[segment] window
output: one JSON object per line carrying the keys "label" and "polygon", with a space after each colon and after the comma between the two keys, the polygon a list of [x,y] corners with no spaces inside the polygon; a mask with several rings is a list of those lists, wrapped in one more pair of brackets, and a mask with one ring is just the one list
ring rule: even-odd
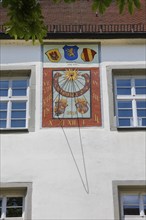
{"label": "window", "polygon": [[28,118],[29,94],[29,79],[27,78],[18,78],[12,77],[14,78],[4,78],[0,80],[0,128],[3,129],[15,129],[28,128]]}
{"label": "window", "polygon": [[128,76],[124,75],[122,76],[115,76],[114,80],[115,90],[115,109],[117,121],[117,127],[123,128],[126,127],[136,128],[137,127],[146,127],[146,76],[142,75],[138,76],[134,75]]}
{"label": "window", "polygon": [[24,220],[29,219],[31,220],[31,197],[32,187],[31,183],[4,183],[6,184],[1,183],[0,196],[0,219]]}
{"label": "window", "polygon": [[[34,131],[35,129],[35,119],[36,99],[35,101],[36,93],[36,71],[35,66],[28,66],[30,67],[22,66],[9,66],[7,67],[1,67],[0,80],[0,128],[1,132],[7,132],[19,130],[23,131],[25,130],[30,131]],[[5,68],[9,68],[10,69],[5,69]]]}
{"label": "window", "polygon": [[113,193],[114,213],[114,219],[119,220],[142,220],[146,219],[146,184],[145,180],[121,180],[117,181],[113,181]]}
{"label": "window", "polygon": [[126,218],[134,216],[137,217],[135,216],[139,217],[138,216],[142,217],[146,216],[146,191],[145,193],[139,192],[134,192],[132,193],[125,193],[121,194],[121,209],[122,219],[128,219]]}
{"label": "window", "polygon": [[4,197],[0,198],[1,204],[1,216],[2,220],[4,217],[4,219],[10,217],[8,218],[17,217],[23,217],[24,207],[24,198],[19,196],[14,196],[16,197],[10,196],[9,196]]}

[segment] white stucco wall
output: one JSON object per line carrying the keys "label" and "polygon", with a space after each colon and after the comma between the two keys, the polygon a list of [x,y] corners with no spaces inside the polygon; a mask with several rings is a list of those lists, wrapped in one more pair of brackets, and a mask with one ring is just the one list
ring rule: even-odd
{"label": "white stucco wall", "polygon": [[105,40],[105,41],[102,42],[101,51],[101,62],[107,62],[112,61],[116,62],[118,61],[123,62],[121,61],[128,62],[134,62],[134,61],[138,62],[143,61],[145,62],[146,58],[145,59],[146,47],[146,41],[144,40],[138,40],[134,41],[133,39],[127,40],[123,40],[121,41],[112,39],[110,42]]}
{"label": "white stucco wall", "polygon": [[[121,65],[138,66],[142,68],[145,66],[144,53],[144,44],[128,45],[130,43],[119,43],[113,46],[107,42],[101,42],[101,61],[100,66],[102,111],[103,123],[102,127],[93,128],[71,128],[62,130],[61,128],[41,128],[42,71],[41,54],[41,46],[9,45],[1,45],[1,63],[2,69],[12,65],[27,66],[35,65],[37,78],[36,89],[36,128],[35,132],[21,133],[1,134],[1,182],[33,182],[32,201],[32,220],[45,219],[43,220],[54,219],[63,220],[76,219],[113,220],[114,216],[112,180],[145,180],[145,131],[129,131],[125,132],[111,131],[110,126],[109,101],[107,82],[107,66]],[[85,191],[65,137],[64,131],[66,135],[84,181],[86,185],[79,133],[81,134],[87,173],[89,188],[89,195]]]}
{"label": "white stucco wall", "polygon": [[22,43],[20,44],[19,42],[18,44],[14,42],[6,42],[3,44],[1,44],[0,50],[1,56],[1,60],[0,58],[1,64],[13,64],[17,63],[32,62],[40,62],[42,58],[41,50],[41,46],[40,45],[36,45],[34,46],[29,43],[26,44]]}

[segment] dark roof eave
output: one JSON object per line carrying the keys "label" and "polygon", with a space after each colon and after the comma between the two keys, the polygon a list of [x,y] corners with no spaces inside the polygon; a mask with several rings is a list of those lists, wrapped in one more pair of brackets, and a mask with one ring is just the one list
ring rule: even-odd
{"label": "dark roof eave", "polygon": [[[59,32],[55,33],[51,32],[52,33],[47,33],[47,35],[45,39],[51,40],[52,39],[102,39],[129,39],[127,38],[132,39],[141,38],[145,39],[146,37],[146,32],[126,32],[102,33],[70,33],[64,32],[66,33]],[[0,33],[0,39],[6,39],[10,40],[11,39],[15,39],[9,36],[9,35],[4,33]]]}
{"label": "dark roof eave", "polygon": [[139,38],[146,38],[146,32],[139,32],[137,33],[48,33],[46,39],[119,39],[132,38],[130,39]]}

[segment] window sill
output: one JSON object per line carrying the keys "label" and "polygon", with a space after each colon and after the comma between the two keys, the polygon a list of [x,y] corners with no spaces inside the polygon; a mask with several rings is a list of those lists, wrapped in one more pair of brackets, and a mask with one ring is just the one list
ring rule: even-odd
{"label": "window sill", "polygon": [[142,216],[132,215],[125,215],[124,220],[143,220],[141,219],[145,220],[146,218],[146,216]]}
{"label": "window sill", "polygon": [[2,218],[2,220],[23,220],[23,217],[4,217],[6,218]]}

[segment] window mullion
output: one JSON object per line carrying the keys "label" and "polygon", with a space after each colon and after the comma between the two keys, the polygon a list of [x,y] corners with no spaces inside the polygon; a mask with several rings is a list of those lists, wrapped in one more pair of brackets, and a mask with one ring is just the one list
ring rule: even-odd
{"label": "window mullion", "polygon": [[126,97],[126,95],[122,95],[121,97],[121,95],[117,95],[117,100],[131,100],[132,98],[132,96],[131,95],[127,95]]}
{"label": "window mullion", "polygon": [[26,108],[26,127],[28,127],[28,123],[30,115],[29,117],[29,104],[30,106],[29,102],[29,98],[27,97],[29,97],[29,93],[30,89],[28,85],[27,90],[27,95]]}
{"label": "window mullion", "polygon": [[7,128],[10,128],[11,126],[10,127],[11,123],[11,107],[12,103],[11,105],[12,90],[12,80],[9,80],[9,84],[8,97],[8,101],[9,99],[8,104],[7,117]]}
{"label": "window mullion", "polygon": [[135,83],[134,79],[131,79],[131,92],[132,96],[135,96],[136,95],[135,88]]}
{"label": "window mullion", "polygon": [[132,101],[133,115],[133,126],[136,127],[138,126],[137,114],[136,105],[136,101],[134,98]]}
{"label": "window mullion", "polygon": [[124,220],[124,211],[123,206],[124,208],[123,201],[123,197],[121,195],[120,199],[121,207],[120,206],[121,212],[121,216],[122,220]]}
{"label": "window mullion", "polygon": [[22,205],[23,203],[22,210],[22,217],[24,220],[25,216],[25,198],[23,196],[23,201]]}
{"label": "window mullion", "polygon": [[29,112],[28,109],[29,109],[28,106],[29,104],[27,100],[26,103],[26,127],[28,127]]}
{"label": "window mullion", "polygon": [[137,116],[136,105],[135,94],[136,96],[135,87],[135,82],[134,78],[132,79],[131,80],[131,86],[132,84],[131,93],[133,98],[131,99],[133,99],[132,102],[133,116],[133,127],[137,127],[138,123],[137,122]]}
{"label": "window mullion", "polygon": [[8,101],[7,114],[7,128],[10,128],[11,120],[11,106],[12,104],[10,100]]}
{"label": "window mullion", "polygon": [[142,195],[141,193],[140,197],[140,201],[139,205],[140,211],[140,216],[143,217],[144,217],[145,213],[144,215],[144,207]]}
{"label": "window mullion", "polygon": [[6,197],[3,197],[2,202],[2,214],[1,218],[4,219],[6,218]]}
{"label": "window mullion", "polygon": [[11,98],[12,96],[12,80],[9,81],[9,86],[8,97]]}

